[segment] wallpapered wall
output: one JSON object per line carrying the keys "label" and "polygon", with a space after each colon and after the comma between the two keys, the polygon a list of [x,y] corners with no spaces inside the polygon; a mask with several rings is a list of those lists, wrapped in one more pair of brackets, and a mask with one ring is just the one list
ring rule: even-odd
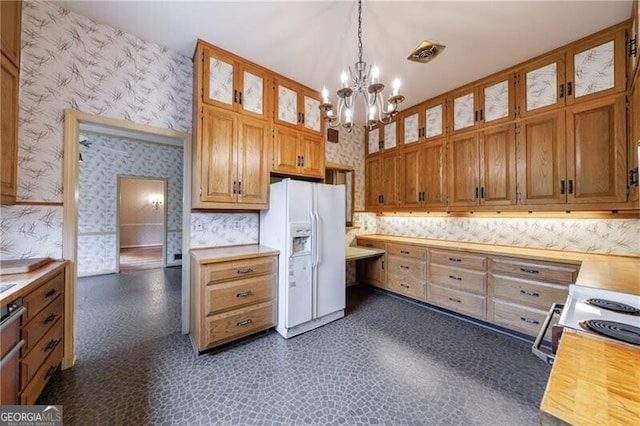
{"label": "wallpapered wall", "polygon": [[78,226],[79,232],[78,255],[78,275],[83,276],[110,273],[116,271],[116,257],[118,250],[116,238],[117,228],[117,193],[118,175],[167,178],[167,233],[168,239],[166,260],[168,265],[179,265],[181,261],[174,261],[174,254],[182,252],[182,242],[183,148],[160,145],[95,134],[86,134],[89,147],[81,145],[80,150],[83,159],[79,168],[79,209]]}
{"label": "wallpapered wall", "polygon": [[364,129],[361,127],[355,127],[351,133],[346,132],[343,128],[339,129],[339,143],[326,142],[326,161],[337,163],[354,167],[355,178],[354,195],[354,210],[364,210],[364,198],[365,172],[364,167],[365,163],[364,158]]}

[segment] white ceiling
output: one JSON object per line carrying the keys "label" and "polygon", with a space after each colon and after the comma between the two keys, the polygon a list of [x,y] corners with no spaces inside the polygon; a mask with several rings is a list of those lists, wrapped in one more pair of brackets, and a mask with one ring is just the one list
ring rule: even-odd
{"label": "white ceiling", "polygon": [[[632,1],[513,1],[364,1],[363,6],[363,40],[365,61],[378,65],[389,95],[393,78],[398,77],[402,82],[401,93],[407,97],[402,109],[627,19],[631,16]],[[357,60],[357,1],[276,1],[266,2],[226,1],[58,1],[65,7],[100,22],[108,24],[191,57],[198,37],[318,90],[325,85],[332,93],[338,88],[340,72]],[[419,64],[405,60],[410,51],[423,39],[434,39],[447,46],[444,52],[429,64]]]}

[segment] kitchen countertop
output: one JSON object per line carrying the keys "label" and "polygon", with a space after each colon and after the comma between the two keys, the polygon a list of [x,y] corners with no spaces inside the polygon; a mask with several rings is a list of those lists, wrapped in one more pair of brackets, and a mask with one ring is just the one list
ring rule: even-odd
{"label": "kitchen countertop", "polygon": [[279,251],[268,247],[256,244],[251,245],[231,246],[209,248],[191,249],[190,252],[193,259],[200,263],[209,263],[213,261],[219,262],[252,258],[275,255],[279,254]]}
{"label": "kitchen countertop", "polygon": [[0,294],[0,305],[4,305],[14,300],[27,294],[36,286],[46,281],[56,274],[63,270],[69,261],[63,260],[51,262],[33,271],[24,273],[4,275],[0,275],[0,285],[15,284],[14,286]]}
{"label": "kitchen countertop", "polygon": [[[609,341],[565,328],[541,405],[541,424],[636,424],[640,415],[640,348]],[[578,285],[640,295],[640,257],[593,254],[555,250],[536,249],[473,243],[377,235],[357,236],[379,241],[387,241],[446,249],[479,252],[489,255],[516,257],[581,265],[576,281]]]}
{"label": "kitchen countertop", "polygon": [[383,249],[348,246],[346,249],[346,261],[352,261],[369,258],[376,257],[383,255],[386,252]]}

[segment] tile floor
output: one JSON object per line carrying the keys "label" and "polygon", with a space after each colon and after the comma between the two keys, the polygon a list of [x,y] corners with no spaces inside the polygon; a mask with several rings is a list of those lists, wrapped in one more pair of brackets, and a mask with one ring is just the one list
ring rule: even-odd
{"label": "tile floor", "polygon": [[187,336],[180,334],[180,268],[171,268],[83,278],[79,280],[77,320],[77,361],[75,367],[56,375],[40,397],[39,404],[63,404],[65,425],[224,424],[311,424],[529,425],[538,424],[538,408],[550,369],[531,354],[527,343],[430,310],[418,305],[363,287],[349,288],[347,316],[343,319],[287,341],[272,332],[217,353],[196,357]]}

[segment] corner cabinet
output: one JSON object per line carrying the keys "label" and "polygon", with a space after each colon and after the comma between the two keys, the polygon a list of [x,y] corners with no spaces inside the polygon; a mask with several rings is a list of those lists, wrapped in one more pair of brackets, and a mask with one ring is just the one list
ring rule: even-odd
{"label": "corner cabinet", "polygon": [[194,58],[194,95],[194,123],[193,182],[192,209],[239,209],[255,210],[268,208],[269,176],[271,155],[272,127],[269,119],[272,110],[270,94],[271,76],[269,71],[199,39]]}
{"label": "corner cabinet", "polygon": [[0,14],[1,18],[0,35],[1,58],[0,95],[2,106],[2,114],[0,118],[0,148],[1,152],[0,163],[1,172],[0,189],[0,204],[12,204],[16,202],[17,186],[18,144],[19,79],[20,69],[22,1],[1,1],[0,6]]}

